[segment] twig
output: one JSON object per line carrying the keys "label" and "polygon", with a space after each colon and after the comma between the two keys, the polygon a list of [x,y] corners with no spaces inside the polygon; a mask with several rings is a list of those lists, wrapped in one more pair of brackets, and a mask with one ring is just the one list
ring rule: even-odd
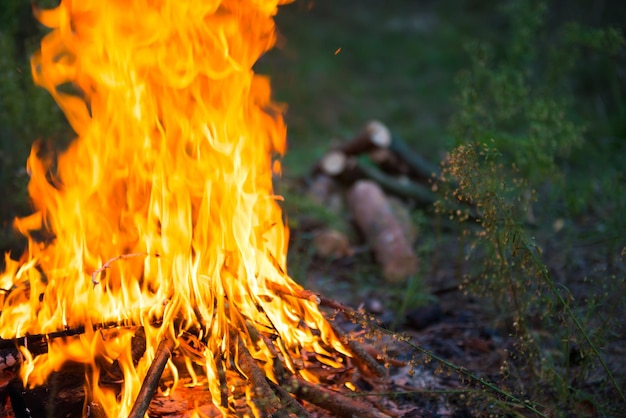
{"label": "twig", "polygon": [[[86,330],[84,326],[80,326],[75,328],[70,328],[60,331],[56,331],[46,334],[37,334],[11,339],[0,339],[0,350],[3,349],[13,348],[17,346],[24,346],[30,348],[41,345],[43,350],[41,353],[47,352],[47,342],[52,339],[68,337],[84,334]],[[105,323],[95,324],[91,327],[93,331],[113,329],[114,328],[133,328],[141,326],[130,321],[127,322],[114,321]],[[158,326],[161,322],[155,321],[152,325]],[[34,355],[35,353],[31,350]]]}
{"label": "twig", "polygon": [[262,416],[288,417],[288,414],[283,410],[281,402],[268,384],[263,373],[258,366],[241,339],[242,338],[238,338],[238,347],[239,365],[242,371],[246,376],[252,386],[253,394],[252,400],[254,404],[259,411],[263,412]]}
{"label": "twig", "polygon": [[281,386],[275,383],[268,379],[266,379],[268,384],[274,391],[278,396],[281,402],[286,405],[287,409],[296,414],[298,418],[307,418],[312,417],[305,408],[299,403]]}
{"label": "twig", "polygon": [[97,279],[96,281],[97,276],[105,270],[111,267],[113,263],[119,260],[122,260],[130,258],[139,257],[146,257],[153,256],[158,258],[161,255],[157,254],[152,255],[148,253],[130,253],[128,254],[123,254],[112,258],[108,260],[99,268],[93,272],[91,276],[91,280],[94,286],[101,283]]}
{"label": "twig", "polygon": [[[455,371],[464,376],[470,380],[478,383],[482,386],[504,397],[515,404],[520,405],[539,416],[546,418],[546,415],[541,412],[530,403],[522,401],[521,399],[489,382],[482,378],[475,375],[465,368],[458,366],[442,358],[418,345],[414,344],[407,340],[402,339],[402,341],[417,351],[426,356]],[[325,300],[330,305],[337,306],[337,309],[341,311],[347,318],[360,320],[375,328],[381,332],[388,335],[397,336],[395,333],[374,322],[368,320],[353,309],[332,300]]]}
{"label": "twig", "polygon": [[156,351],[155,357],[147,372],[135,402],[128,418],[142,418],[144,417],[156,390],[160,379],[166,365],[171,356],[175,346],[175,341],[167,336],[160,343]]}
{"label": "twig", "polygon": [[332,321],[328,321],[333,331],[340,339],[344,345],[348,347],[354,356],[354,360],[357,366],[362,373],[370,372],[381,378],[387,376],[387,371],[385,367],[380,364],[371,356],[365,350],[358,342],[350,338]]}
{"label": "twig", "polygon": [[370,345],[366,344],[364,348],[369,355],[380,363],[388,364],[388,365],[393,367],[397,367],[397,368],[406,366],[406,362],[392,358],[388,357],[384,358],[381,358],[382,356],[375,348]]}

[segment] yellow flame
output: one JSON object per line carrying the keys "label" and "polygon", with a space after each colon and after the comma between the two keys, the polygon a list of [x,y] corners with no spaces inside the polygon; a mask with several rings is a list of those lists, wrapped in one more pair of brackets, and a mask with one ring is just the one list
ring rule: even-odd
{"label": "yellow flame", "polygon": [[[286,274],[287,232],[272,187],[272,173],[280,173],[280,164],[271,157],[285,152],[286,130],[279,107],[271,101],[269,80],[253,73],[252,66],[275,42],[273,17],[281,0],[63,0],[56,9],[36,12],[39,20],[52,30],[42,41],[40,50],[31,58],[34,81],[52,93],[78,137],[55,163],[36,144],[28,160],[29,192],[37,213],[15,221],[16,228],[29,238],[29,247],[19,263],[6,257],[6,270],[0,277],[3,290],[0,335],[4,339],[85,326],[86,333],[78,337],[50,342],[48,353],[34,358],[26,353],[22,375],[29,386],[43,383],[48,375],[69,360],[87,363],[94,370],[88,383],[89,396],[111,416],[127,415],[160,340],[192,329],[205,343],[203,367],[214,399],[220,399],[215,356],[229,352],[233,331],[243,338],[256,358],[267,364],[266,373],[272,377],[270,350],[255,349],[246,327],[250,325],[275,332],[281,340],[280,350],[290,366],[289,354],[297,357],[302,349],[330,356],[322,346],[346,353],[312,300],[294,296],[301,289]],[[130,354],[132,330],[98,331],[94,325],[114,322],[145,327],[147,351],[135,367]],[[121,397],[98,385],[98,365],[118,360],[125,379]],[[43,229],[55,235],[53,240],[39,241],[32,232]],[[340,364],[327,357],[326,364]],[[315,381],[312,373],[300,373]]]}

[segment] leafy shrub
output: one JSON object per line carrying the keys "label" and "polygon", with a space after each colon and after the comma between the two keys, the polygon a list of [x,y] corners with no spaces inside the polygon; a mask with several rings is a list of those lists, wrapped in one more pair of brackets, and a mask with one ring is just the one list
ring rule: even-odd
{"label": "leafy shrub", "polygon": [[[573,411],[575,403],[585,397],[600,406],[610,391],[617,402],[626,402],[622,387],[599,351],[600,344],[617,324],[615,312],[623,308],[624,301],[613,302],[612,294],[623,294],[626,288],[626,278],[620,276],[594,277],[597,296],[575,301],[565,282],[554,281],[543,259],[543,250],[529,231],[529,210],[537,198],[542,202],[542,221],[551,221],[557,214],[573,216],[573,223],[582,215],[612,227],[623,239],[625,226],[622,215],[626,199],[616,192],[625,176],[612,168],[616,161],[615,150],[624,148],[622,126],[609,117],[599,117],[595,109],[598,102],[619,113],[624,109],[623,97],[624,87],[614,84],[624,76],[610,64],[624,56],[625,42],[619,31],[612,28],[588,28],[579,23],[555,23],[546,2],[507,2],[504,10],[508,24],[508,35],[497,42],[469,43],[470,66],[458,76],[457,110],[451,120],[450,130],[457,143],[444,165],[443,174],[456,186],[445,191],[437,209],[442,213],[459,201],[474,209],[448,214],[463,221],[462,239],[469,244],[468,257],[473,258],[476,269],[465,277],[466,290],[489,298],[502,315],[501,320],[516,342],[501,370],[508,390],[521,398],[544,402],[551,411]],[[599,369],[607,378],[609,392],[587,393],[573,382],[584,382],[590,370]],[[604,75],[608,81],[586,91],[585,86],[594,70]],[[603,304],[607,321],[591,321]],[[534,387],[525,387],[517,382],[532,381]],[[478,223],[465,222],[477,217]],[[620,249],[613,245],[609,252]]]}

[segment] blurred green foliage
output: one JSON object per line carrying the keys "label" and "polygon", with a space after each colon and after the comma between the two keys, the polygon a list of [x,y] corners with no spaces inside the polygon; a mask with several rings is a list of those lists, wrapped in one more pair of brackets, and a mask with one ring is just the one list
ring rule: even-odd
{"label": "blurred green foliage", "polygon": [[[467,47],[471,65],[459,74],[457,81],[459,92],[455,99],[458,108],[451,120],[450,129],[457,142],[495,140],[494,146],[521,170],[521,174],[537,186],[548,177],[554,183],[562,172],[558,166],[567,160],[573,150],[586,150],[596,144],[584,144],[584,139],[598,135],[603,131],[614,131],[613,134],[621,134],[619,126],[612,127],[609,120],[599,120],[594,113],[597,99],[614,108],[623,108],[621,93],[626,93],[621,80],[624,76],[616,63],[624,54],[626,45],[620,31],[614,28],[591,28],[575,22],[549,22],[549,9],[546,1],[508,2],[501,8],[507,23],[499,42],[472,42]],[[585,74],[592,77],[604,76],[622,91],[599,89],[584,94]]]}
{"label": "blurred green foliage", "polygon": [[[457,144],[444,164],[444,177],[456,179],[455,187],[445,190],[439,209],[458,201],[467,202],[479,213],[478,223],[463,223],[461,238],[467,245],[471,272],[465,276],[464,289],[492,300],[511,336],[516,336],[515,354],[502,365],[503,387],[544,404],[547,410],[576,415],[576,407],[583,397],[609,417],[624,401],[623,382],[613,376],[620,366],[605,363],[599,350],[619,327],[626,281],[623,269],[584,272],[585,293],[575,298],[569,287],[580,286],[576,274],[556,282],[544,259],[542,247],[555,233],[551,222],[559,216],[567,216],[575,231],[568,239],[575,240],[578,233],[587,228],[610,243],[605,246],[598,246],[592,250],[610,260],[626,246],[626,225],[622,214],[626,206],[626,197],[620,192],[624,183],[624,123],[613,115],[623,115],[626,95],[625,63],[626,43],[619,29],[610,26],[594,27],[565,19],[549,7],[557,2],[533,1],[507,1],[501,9],[504,22],[500,38],[470,43],[467,49],[471,64],[458,75],[457,107],[451,119],[450,130]],[[606,376],[606,385],[589,390],[582,384],[592,369]],[[534,205],[538,209],[539,224],[531,225],[536,221],[528,209]],[[456,212],[449,215],[466,222],[469,213]],[[572,257],[566,243],[562,243],[557,252]],[[572,361],[572,346],[583,353]],[[561,266],[561,277],[569,275],[568,266]],[[522,381],[533,381],[532,388],[517,384]],[[612,390],[616,403],[605,401]],[[588,320],[599,316],[607,319],[602,321]],[[616,235],[607,236],[608,228]]]}
{"label": "blurred green foliage", "polygon": [[[29,57],[36,47],[45,30],[34,20],[32,12],[32,2],[25,0],[4,0],[0,6],[0,194],[3,198],[0,207],[0,250],[15,249],[16,239],[11,227],[12,220],[15,216],[28,214],[29,210],[27,191],[28,175],[26,171],[26,161],[33,141],[39,139],[46,140],[67,135],[69,131],[60,110],[46,91],[34,85],[31,76]],[[49,6],[53,2],[44,2]]]}

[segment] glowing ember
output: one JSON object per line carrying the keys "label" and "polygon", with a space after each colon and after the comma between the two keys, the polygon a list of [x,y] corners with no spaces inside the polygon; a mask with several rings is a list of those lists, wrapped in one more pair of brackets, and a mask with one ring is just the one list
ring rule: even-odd
{"label": "glowing ember", "polygon": [[[64,111],[78,138],[54,163],[34,147],[27,163],[31,177],[29,192],[37,213],[15,222],[18,230],[29,238],[29,248],[18,263],[6,256],[6,270],[0,277],[0,288],[9,290],[1,297],[0,337],[6,339],[84,326],[86,332],[81,336],[50,341],[48,353],[33,358],[25,348],[21,375],[28,386],[42,384],[50,373],[70,360],[88,364],[88,396],[112,417],[127,416],[160,341],[166,338],[176,339],[188,330],[201,342],[201,360],[186,361],[196,384],[207,384],[217,406],[220,398],[216,358],[237,359],[236,347],[240,338],[271,380],[274,355],[262,341],[254,343],[249,328],[273,335],[287,368],[311,381],[315,376],[292,365],[302,351],[318,353],[319,360],[333,366],[347,354],[312,300],[295,296],[301,289],[285,273],[287,233],[272,188],[272,171],[279,167],[271,156],[284,153],[286,130],[278,107],[270,101],[269,80],[254,74],[251,68],[260,55],[273,46],[275,38],[273,18],[280,0],[136,0],[64,0],[56,9],[37,13],[41,22],[54,30],[43,39],[40,51],[31,59],[35,82],[49,90]],[[120,394],[99,384],[99,369],[117,360],[125,378]],[[145,328],[147,350],[135,366],[131,354],[131,338],[139,325]],[[46,242],[35,239],[33,232],[43,229],[55,237]],[[106,323],[127,324],[112,331],[93,330]],[[68,93],[68,85],[80,93]],[[178,375],[170,361],[171,374]],[[200,367],[206,376],[195,373]]]}

